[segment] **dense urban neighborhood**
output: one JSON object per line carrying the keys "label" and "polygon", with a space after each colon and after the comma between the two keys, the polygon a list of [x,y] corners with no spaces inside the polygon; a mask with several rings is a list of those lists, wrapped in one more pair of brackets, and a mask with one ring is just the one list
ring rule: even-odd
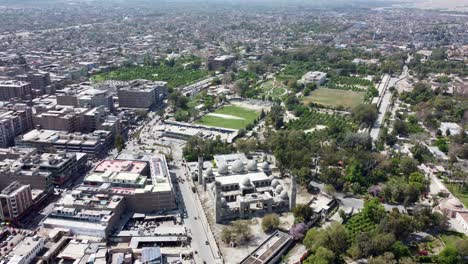
{"label": "dense urban neighborhood", "polygon": [[468,5],[464,0],[375,0],[325,1],[241,0],[225,1],[209,0],[0,0],[0,264],[71,264],[188,263],[295,264],[424,263],[457,264],[468,263]]}

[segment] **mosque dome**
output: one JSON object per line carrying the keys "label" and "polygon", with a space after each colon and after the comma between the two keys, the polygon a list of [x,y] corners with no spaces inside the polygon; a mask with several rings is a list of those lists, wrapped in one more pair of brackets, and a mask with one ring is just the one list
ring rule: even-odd
{"label": "mosque dome", "polygon": [[249,177],[248,176],[244,176],[240,182],[241,185],[244,186],[251,186],[251,181]]}
{"label": "mosque dome", "polygon": [[242,161],[240,160],[236,160],[232,165],[231,170],[235,173],[240,173],[244,172],[244,165]]}
{"label": "mosque dome", "polygon": [[250,160],[247,165],[247,170],[250,171],[257,171],[258,167],[257,169],[257,162],[254,160]]}
{"label": "mosque dome", "polygon": [[213,176],[213,172],[212,168],[208,168],[206,171],[206,176],[210,177]]}
{"label": "mosque dome", "polygon": [[280,198],[284,200],[287,199],[288,199],[288,194],[286,190],[283,190],[280,195]]}
{"label": "mosque dome", "polygon": [[228,174],[229,171],[228,168],[227,164],[223,163],[221,163],[218,168],[218,173],[221,174]]}
{"label": "mosque dome", "polygon": [[274,188],[277,188],[275,187],[279,185],[279,181],[277,179],[273,179],[271,182],[271,186]]}
{"label": "mosque dome", "polygon": [[261,166],[263,170],[269,170],[270,168],[269,164],[266,160],[265,162],[263,162]]}
{"label": "mosque dome", "polygon": [[275,191],[278,195],[279,194],[283,191],[283,187],[282,186],[278,184],[275,189]]}

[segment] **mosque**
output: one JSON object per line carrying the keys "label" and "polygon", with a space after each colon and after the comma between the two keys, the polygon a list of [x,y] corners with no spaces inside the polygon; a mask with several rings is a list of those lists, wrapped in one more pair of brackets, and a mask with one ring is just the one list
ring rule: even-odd
{"label": "mosque", "polygon": [[296,185],[294,177],[290,185],[286,185],[285,180],[273,175],[268,161],[263,157],[255,157],[249,160],[244,153],[237,154],[215,155],[212,163],[204,163],[202,159],[199,159],[197,173],[193,173],[193,180],[199,183],[213,200],[213,205],[215,219],[217,223],[229,220],[252,217],[274,212],[282,212],[291,210],[295,206],[296,194]]}

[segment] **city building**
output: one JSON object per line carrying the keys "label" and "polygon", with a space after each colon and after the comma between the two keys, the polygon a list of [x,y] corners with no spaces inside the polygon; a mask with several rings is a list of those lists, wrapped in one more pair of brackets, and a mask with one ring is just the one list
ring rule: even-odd
{"label": "city building", "polygon": [[224,56],[214,57],[209,57],[207,61],[207,67],[209,71],[212,71],[219,70],[223,68],[226,70],[232,67],[233,64],[235,60],[235,56],[229,55],[222,55]]}
{"label": "city building", "polygon": [[39,72],[29,72],[25,74],[19,75],[16,76],[17,80],[30,83],[31,85],[32,97],[35,98],[38,96],[45,94],[47,86],[51,85],[51,81],[50,74],[47,72],[37,71]]}
{"label": "city building", "polygon": [[198,173],[192,174],[193,180],[198,179],[198,183],[202,185],[204,189],[208,191],[214,202],[213,206],[215,219],[216,223],[241,218],[246,218],[267,213],[287,211],[295,206],[296,188],[295,181],[293,178],[288,190],[285,180],[279,179],[272,175],[269,175],[271,171],[269,163],[265,161],[259,166],[254,158],[250,160],[243,154],[228,154],[226,155],[214,155],[214,162],[215,166],[204,169],[204,163],[199,160]]}
{"label": "city building", "polygon": [[18,148],[14,148],[0,149],[0,164],[7,166],[9,163],[17,166],[24,170],[30,170],[32,171],[37,170],[45,172],[50,172],[50,184],[62,185],[69,181],[74,179],[79,175],[81,170],[86,166],[87,160],[86,154],[82,153],[68,153],[61,151],[57,153],[45,153],[39,154],[37,150],[33,148]]}
{"label": "city building", "polygon": [[0,220],[5,221],[13,222],[20,218],[30,207],[33,203],[32,195],[30,185],[24,185],[18,182],[19,181],[14,181],[0,192]]}
{"label": "city building", "polygon": [[31,83],[21,81],[13,80],[7,80],[1,81],[0,79],[0,101],[9,101],[9,100],[14,98],[21,99],[32,99]]}
{"label": "city building", "polygon": [[29,131],[33,128],[32,117],[32,112],[31,108],[25,104],[16,103],[14,104],[8,103],[0,106],[0,147],[8,147],[14,144],[14,140],[16,136],[20,135]]}
{"label": "city building", "polygon": [[75,84],[69,85],[61,89],[56,91],[57,100],[57,104],[61,105],[65,105],[77,107],[96,107],[103,106],[109,110],[114,111],[112,94],[108,87],[103,86],[95,87],[90,84],[92,83],[81,83],[79,84]]}
{"label": "city building", "polygon": [[109,131],[99,130],[87,134],[77,133],[69,133],[61,131],[49,130],[39,130],[35,129],[15,139],[16,145],[20,147],[35,148],[41,153],[48,152],[64,151],[69,152],[79,152],[88,154],[92,156],[99,156],[105,154],[112,146],[114,139],[113,133]]}
{"label": "city building", "polygon": [[57,228],[68,229],[73,235],[84,235],[103,238],[107,238],[117,227],[121,216],[125,209],[125,203],[122,196],[101,194],[97,195],[86,194],[78,190],[75,190],[70,193],[68,193],[57,203],[52,211],[44,222],[44,228]]}
{"label": "city building", "polygon": [[162,101],[167,94],[167,82],[153,82],[145,80],[136,80],[129,83],[128,85],[118,89],[117,91],[119,106],[121,108],[148,109],[162,103]]}
{"label": "city building", "polygon": [[123,153],[114,160],[107,160],[100,163],[93,172],[88,175],[84,180],[83,184],[76,189],[88,193],[99,193],[121,195],[125,197],[128,210],[139,213],[149,213],[164,210],[171,210],[176,208],[175,195],[169,173],[166,160],[164,155],[156,154],[137,154]]}
{"label": "city building", "polygon": [[322,85],[326,80],[327,74],[323,72],[313,71],[312,72],[308,72],[302,76],[302,78],[298,81],[301,83],[305,85],[309,84],[310,83],[314,83],[318,86]]}
{"label": "city building", "polygon": [[7,264],[21,264],[36,263],[35,259],[39,253],[44,247],[45,242],[43,238],[37,236],[33,237],[26,237],[14,248],[11,253],[12,256]]}
{"label": "city building", "polygon": [[1,161],[0,162],[0,188],[4,188],[10,185],[12,182],[17,181],[23,184],[29,184],[32,189],[46,190],[50,190],[52,186],[52,173],[48,171],[42,171],[37,167],[33,167],[29,169],[24,168],[22,163],[17,160],[12,160],[6,159]]}

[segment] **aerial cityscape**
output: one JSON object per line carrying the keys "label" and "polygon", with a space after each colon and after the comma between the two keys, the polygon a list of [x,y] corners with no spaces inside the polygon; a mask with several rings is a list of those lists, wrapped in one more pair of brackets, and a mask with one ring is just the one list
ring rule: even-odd
{"label": "aerial cityscape", "polygon": [[166,263],[223,264],[355,264],[468,263],[468,1],[464,0],[270,0],[0,0],[0,264],[161,264]]}

